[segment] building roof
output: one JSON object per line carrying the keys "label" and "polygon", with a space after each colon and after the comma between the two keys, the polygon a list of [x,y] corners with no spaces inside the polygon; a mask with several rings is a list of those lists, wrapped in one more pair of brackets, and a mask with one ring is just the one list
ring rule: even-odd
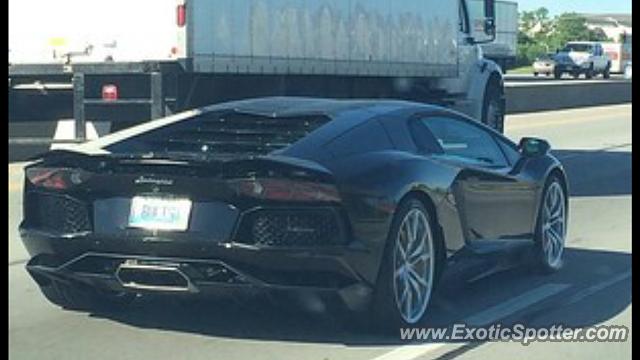
{"label": "building roof", "polygon": [[632,27],[632,14],[579,14],[586,18],[589,23],[606,24],[614,25],[619,24],[623,26]]}

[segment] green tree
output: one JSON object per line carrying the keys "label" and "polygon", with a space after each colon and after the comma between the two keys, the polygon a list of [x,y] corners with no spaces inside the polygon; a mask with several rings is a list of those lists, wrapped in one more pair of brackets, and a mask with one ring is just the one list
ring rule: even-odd
{"label": "green tree", "polygon": [[553,48],[559,48],[569,41],[607,41],[608,39],[604,32],[600,29],[592,30],[587,27],[585,18],[574,13],[564,13],[553,20],[553,28],[549,34],[549,46]]}
{"label": "green tree", "polygon": [[586,18],[574,13],[565,13],[550,19],[548,11],[545,7],[532,11],[524,11],[520,13],[519,26],[517,56],[517,61],[519,65],[529,65],[541,54],[547,52],[551,52],[562,47],[569,41],[609,41],[605,33],[599,28],[594,30],[590,29],[586,26]]}

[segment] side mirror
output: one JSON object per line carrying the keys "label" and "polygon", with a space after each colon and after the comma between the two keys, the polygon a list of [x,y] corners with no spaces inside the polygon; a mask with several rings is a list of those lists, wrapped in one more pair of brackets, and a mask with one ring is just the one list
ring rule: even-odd
{"label": "side mirror", "polygon": [[494,37],[496,28],[495,21],[495,0],[484,0],[484,13],[485,17],[484,26],[484,30],[485,34]]}
{"label": "side mirror", "polygon": [[484,24],[484,30],[485,34],[490,36],[493,38],[495,35],[496,26],[495,28],[495,22],[494,18],[486,18]]}
{"label": "side mirror", "polygon": [[529,137],[525,137],[520,140],[518,148],[523,157],[534,157],[546,155],[550,150],[550,144],[545,140],[537,138]]}

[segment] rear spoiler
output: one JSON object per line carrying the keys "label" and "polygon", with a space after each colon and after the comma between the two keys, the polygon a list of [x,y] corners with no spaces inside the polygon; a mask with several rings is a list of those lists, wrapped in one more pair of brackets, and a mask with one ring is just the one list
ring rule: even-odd
{"label": "rear spoiler", "polygon": [[121,156],[115,156],[111,154],[88,154],[83,152],[64,149],[56,149],[37,156],[30,160],[39,160],[52,164],[79,166],[84,163],[89,170],[98,164],[100,160],[104,161],[106,167],[110,164],[133,164],[153,166],[155,164],[175,164],[180,163],[198,167],[214,169],[224,178],[239,178],[262,177],[272,178],[279,177],[311,181],[328,182],[333,182],[333,175],[328,169],[316,162],[303,159],[279,155],[251,156],[243,156],[231,158],[201,157],[169,157],[161,156],[151,157],[137,156],[133,157]]}

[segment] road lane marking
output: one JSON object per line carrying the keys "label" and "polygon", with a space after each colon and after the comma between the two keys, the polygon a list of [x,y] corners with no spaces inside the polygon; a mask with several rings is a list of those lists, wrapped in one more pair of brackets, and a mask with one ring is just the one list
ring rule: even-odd
{"label": "road lane marking", "polygon": [[9,267],[11,267],[17,265],[24,264],[28,262],[28,259],[21,259],[17,260],[9,261]]}
{"label": "road lane marking", "polygon": [[540,286],[516,297],[467,318],[463,322],[470,326],[478,327],[491,324],[507,317],[546,298],[553,296],[570,287],[570,284],[556,284],[552,283]]}
{"label": "road lane marking", "polygon": [[615,284],[619,282],[627,279],[631,277],[631,271],[629,270],[600,283],[584,289],[572,295],[567,301],[566,305],[574,304],[582,300]]}
{"label": "road lane marking", "polygon": [[9,182],[8,189],[9,193],[10,192],[20,191],[22,188],[22,182],[18,182],[14,181],[13,182]]}
{"label": "road lane marking", "polygon": [[[591,114],[572,114],[567,111],[559,111],[550,119],[544,119],[544,114],[527,113],[527,114],[508,115],[505,122],[505,132],[516,130],[552,126],[578,124],[588,122],[607,120],[615,116],[628,116],[630,122],[631,120],[631,109],[624,109],[613,113],[600,114],[595,108]],[[525,119],[534,116],[538,116],[543,119],[525,121]],[[562,115],[567,115],[567,117],[563,119]]]}
{"label": "road lane marking", "polygon": [[[507,301],[470,316],[460,322],[468,325],[477,327],[489,325],[514,314],[519,311],[525,308],[563,291],[571,286],[568,284],[549,283],[539,286]],[[430,343],[426,344],[406,345],[399,347],[373,359],[374,360],[412,360],[449,344],[447,343]],[[458,345],[464,345],[464,343],[455,343]]]}

